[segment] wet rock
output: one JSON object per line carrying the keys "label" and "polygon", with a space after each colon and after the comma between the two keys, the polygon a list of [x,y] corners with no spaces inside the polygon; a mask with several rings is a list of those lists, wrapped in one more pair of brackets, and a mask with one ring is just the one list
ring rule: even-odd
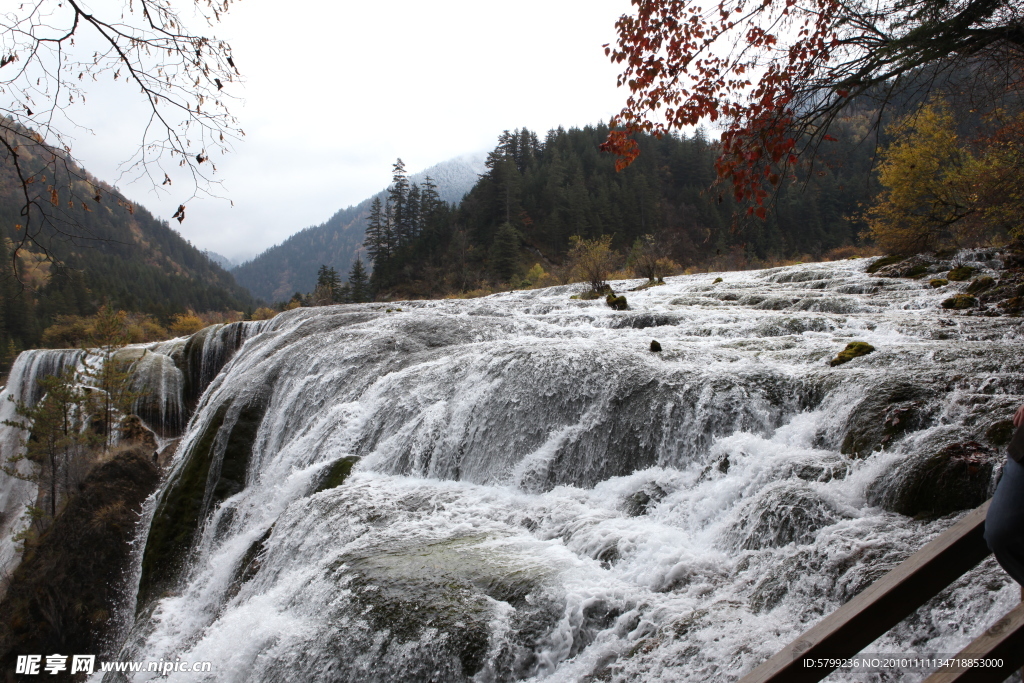
{"label": "wet rock", "polygon": [[946,278],[951,281],[965,281],[971,278],[978,269],[970,266],[963,265],[958,267],[951,269]]}
{"label": "wet rock", "polygon": [[325,475],[314,491],[315,493],[330,489],[335,488],[343,484],[350,475],[353,467],[361,459],[357,456],[347,456],[339,459],[328,469]]}
{"label": "wet rock", "polygon": [[888,255],[882,257],[875,261],[866,268],[865,272],[869,274],[874,274],[886,267],[901,263],[907,257],[900,255]]}
{"label": "wet rock", "polygon": [[856,341],[848,343],[845,349],[838,354],[829,364],[833,367],[849,362],[855,358],[869,354],[876,350],[873,346],[865,342]]}
{"label": "wet rock", "polygon": [[903,433],[920,429],[928,425],[929,417],[925,412],[924,399],[928,392],[924,385],[907,381],[893,381],[875,387],[852,411],[844,438],[840,448],[841,453],[855,457],[865,457],[872,452],[890,446]]}
{"label": "wet rock", "polygon": [[932,279],[929,283],[932,288],[937,288],[942,287],[948,285],[949,280],[940,278]]}
{"label": "wet rock", "polygon": [[942,302],[942,307],[948,309],[961,310],[975,307],[978,303],[976,298],[967,294],[961,293],[947,299]]}
{"label": "wet rock", "polygon": [[657,483],[649,482],[641,489],[628,496],[623,500],[622,509],[628,516],[635,517],[647,514],[649,510],[667,495],[666,493]]}
{"label": "wet rock", "polygon": [[818,530],[834,523],[845,516],[833,503],[820,496],[807,482],[790,480],[777,483],[769,486],[741,508],[739,515],[739,521],[730,533],[736,546],[741,549],[754,550],[769,547],[779,547],[792,543],[801,544],[811,542]]}
{"label": "wet rock", "polygon": [[661,352],[662,348],[660,344],[657,340],[652,340],[650,346],[650,352]]}
{"label": "wet rock", "polygon": [[931,517],[974,508],[985,502],[991,494],[993,470],[1000,459],[993,450],[977,442],[967,441],[948,445],[935,453],[910,457],[893,472],[888,472],[870,485],[867,494],[868,502],[890,511],[909,516]]}
{"label": "wet rock", "polygon": [[930,255],[919,254],[905,259],[897,256],[885,257],[871,265],[866,271],[879,277],[900,278],[922,278],[930,272],[937,272],[942,269],[942,263]]}
{"label": "wet rock", "polygon": [[977,294],[992,288],[995,284],[995,280],[989,276],[983,276],[972,281],[965,291],[968,294]]}
{"label": "wet rock", "polygon": [[991,444],[995,446],[1002,446],[1009,443],[1015,429],[1011,420],[1001,420],[988,427],[985,433],[985,439]]}
{"label": "wet rock", "polygon": [[625,296],[617,296],[613,293],[609,293],[606,297],[606,304],[614,310],[621,311],[628,310],[628,304]]}
{"label": "wet rock", "polygon": [[[544,569],[522,566],[520,557],[490,547],[486,536],[478,535],[347,554],[336,563],[338,583],[351,593],[340,606],[348,616],[337,615],[336,621],[349,623],[340,633],[338,667],[346,667],[345,654],[353,649],[376,650],[382,655],[404,653],[410,666],[402,680],[466,680],[482,672],[486,664],[499,669],[486,679],[511,680],[528,677],[536,664],[532,645],[562,617],[562,603],[543,597]],[[492,626],[503,604],[512,608],[510,636],[502,643],[491,643]],[[590,615],[593,629],[607,621],[612,610],[593,609]]]}

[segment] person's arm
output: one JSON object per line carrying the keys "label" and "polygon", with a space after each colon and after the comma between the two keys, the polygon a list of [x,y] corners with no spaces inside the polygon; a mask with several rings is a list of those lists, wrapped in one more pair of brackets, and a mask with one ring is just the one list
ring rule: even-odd
{"label": "person's arm", "polygon": [[1024,405],[1022,405],[1015,413],[1012,420],[1014,427],[1020,427],[1023,422],[1024,424]]}

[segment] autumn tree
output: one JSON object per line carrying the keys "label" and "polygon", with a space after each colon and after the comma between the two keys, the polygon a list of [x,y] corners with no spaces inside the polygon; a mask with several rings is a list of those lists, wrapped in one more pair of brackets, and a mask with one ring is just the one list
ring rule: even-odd
{"label": "autumn tree", "polygon": [[799,158],[831,139],[829,128],[851,104],[862,97],[916,88],[927,91],[941,81],[942,74],[965,66],[1003,81],[991,90],[1002,94],[1015,85],[1024,54],[1024,21],[1019,3],[996,0],[966,0],[954,4],[941,0],[884,0],[880,2],[825,0],[766,0],[752,5],[741,2],[698,3],[694,0],[631,0],[636,11],[617,20],[617,45],[605,47],[607,56],[624,67],[618,81],[631,91],[603,148],[619,155],[619,167],[627,166],[640,152],[632,134],[642,131],[660,135],[709,121],[721,126],[721,147],[716,169],[720,179],[731,181],[736,199],[749,204],[748,212],[764,217],[766,199]]}
{"label": "autumn tree", "polygon": [[188,178],[190,186],[174,218],[183,221],[186,202],[199,194],[212,194],[214,184],[212,154],[223,152],[244,133],[228,109],[230,85],[240,79],[228,43],[189,29],[195,19],[212,27],[229,8],[232,0],[126,0],[101,9],[88,7],[75,0],[42,0],[12,5],[0,14],[0,166],[13,174],[20,187],[20,222],[13,256],[28,247],[46,252],[52,239],[88,240],[91,236],[69,213],[68,207],[114,201],[133,208],[83,172],[73,161],[72,135],[75,130],[74,113],[85,102],[91,82],[101,79],[128,82],[142,103],[147,117],[135,154],[123,164],[129,176],[147,178],[157,188],[171,184],[172,176]]}
{"label": "autumn tree", "polygon": [[940,100],[926,105],[895,123],[888,131],[895,140],[882,152],[878,178],[884,189],[867,213],[869,228],[867,235],[883,248],[893,253],[913,253],[940,248],[974,246],[987,240],[1001,240],[1021,232],[1019,217],[1024,209],[1024,182],[1020,179],[1024,166],[1024,137],[1019,129],[1023,120],[1019,116],[1000,126],[994,134],[971,142],[963,140],[957,133],[955,117],[945,102]]}
{"label": "autumn tree", "polygon": [[615,266],[617,256],[611,248],[611,235],[606,235],[589,241],[578,236],[571,237],[572,245],[567,255],[567,261],[572,270],[573,276],[590,284],[590,293],[600,293],[607,285],[606,280]]}
{"label": "autumn tree", "polygon": [[140,394],[132,388],[131,363],[118,356],[118,352],[129,342],[130,336],[127,312],[104,305],[96,314],[89,343],[93,347],[92,358],[83,360],[86,377],[96,389],[92,396],[93,410],[103,438],[102,443],[104,449],[108,449],[114,444],[114,436],[122,420],[130,414]]}

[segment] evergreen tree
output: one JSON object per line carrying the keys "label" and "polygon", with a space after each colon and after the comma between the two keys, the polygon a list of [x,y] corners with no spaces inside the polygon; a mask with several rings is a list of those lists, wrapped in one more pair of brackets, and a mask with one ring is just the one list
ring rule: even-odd
{"label": "evergreen tree", "polygon": [[348,285],[350,289],[350,295],[352,303],[362,303],[370,300],[370,292],[369,281],[363,264],[361,258],[357,256],[353,264],[348,277]]}
{"label": "evergreen tree", "polygon": [[408,205],[408,200],[410,189],[410,185],[403,160],[399,157],[393,167],[392,185],[388,191],[388,200],[392,208],[392,223],[396,246],[406,242],[410,232],[409,222],[411,218]]}
{"label": "evergreen tree", "polygon": [[492,245],[491,256],[492,270],[500,282],[510,282],[518,264],[519,236],[514,227],[509,223],[504,223],[497,231]]}

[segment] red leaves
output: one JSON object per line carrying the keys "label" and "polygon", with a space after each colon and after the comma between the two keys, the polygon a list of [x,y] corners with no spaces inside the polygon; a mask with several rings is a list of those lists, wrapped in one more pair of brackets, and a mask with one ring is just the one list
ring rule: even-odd
{"label": "red leaves", "polygon": [[617,155],[616,166],[616,171],[621,171],[630,165],[639,155],[639,145],[634,139],[630,138],[628,132],[621,130],[611,130],[608,138],[600,147],[601,151],[610,152]]}
{"label": "red leaves", "polygon": [[[617,168],[627,167],[640,153],[631,135],[640,131],[658,135],[709,121],[722,127],[720,156],[715,165],[719,178],[732,183],[738,201],[752,203],[751,215],[761,216],[759,209],[773,187],[780,185],[784,168],[797,162],[793,112],[806,103],[806,79],[818,76],[839,44],[834,21],[844,12],[837,0],[764,0],[752,6],[730,0],[716,0],[706,11],[693,0],[633,0],[634,15],[623,15],[616,23],[618,38],[615,46],[603,46],[611,62],[625,64],[619,83],[629,85],[631,94],[617,118],[621,128],[611,132],[602,149],[618,155]],[[848,91],[837,90],[839,97],[848,97]]]}
{"label": "red leaves", "polygon": [[180,223],[184,221],[185,215],[185,207],[182,203],[178,208],[174,215],[173,214],[172,219],[176,219]]}

